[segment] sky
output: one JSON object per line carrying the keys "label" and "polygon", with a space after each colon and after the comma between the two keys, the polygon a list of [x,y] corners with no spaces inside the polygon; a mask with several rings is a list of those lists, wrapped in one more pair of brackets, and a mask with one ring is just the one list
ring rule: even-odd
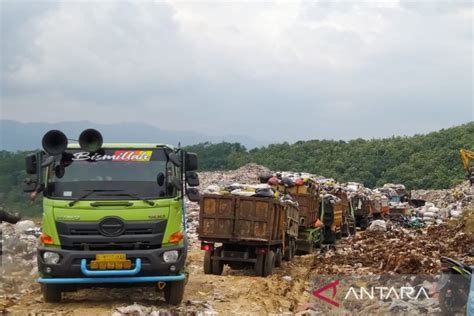
{"label": "sky", "polygon": [[271,1],[261,2],[217,1],[213,2],[113,1],[1,1],[1,111],[0,118],[25,122],[90,121],[104,123],[136,122],[150,124],[164,129],[194,131],[211,135],[242,135],[273,142],[321,139],[375,138],[428,132],[474,121],[473,82],[473,25],[474,9],[471,1]]}

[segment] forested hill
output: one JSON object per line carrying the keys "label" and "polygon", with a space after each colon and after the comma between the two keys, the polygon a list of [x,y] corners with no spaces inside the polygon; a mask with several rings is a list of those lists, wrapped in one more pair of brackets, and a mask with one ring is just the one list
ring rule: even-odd
{"label": "forested hill", "polygon": [[370,140],[358,139],[347,141],[321,140],[300,141],[293,144],[284,143],[271,145],[247,151],[242,145],[235,143],[223,143],[215,144],[205,143],[187,147],[188,150],[198,153],[201,169],[206,170],[233,169],[249,162],[253,162],[264,165],[273,170],[290,170],[305,171],[328,177],[333,177],[342,182],[349,181],[361,182],[370,187],[378,186],[388,182],[404,183],[409,189],[424,188],[448,188],[463,180],[465,175],[459,153],[461,146],[474,151],[474,121],[463,125],[434,132],[424,135],[417,135],[410,137],[397,137]]}
{"label": "forested hill", "polygon": [[[248,150],[239,143],[221,143],[215,144],[205,143],[186,147],[187,150],[198,153],[201,170],[218,170],[235,169],[249,162],[253,162],[264,165],[273,170],[285,170],[304,171],[335,178],[340,181],[354,181],[361,182],[370,187],[378,186],[388,182],[403,183],[410,189],[425,188],[449,188],[463,180],[465,176],[459,153],[461,146],[474,151],[474,122],[455,127],[423,135],[418,135],[411,137],[394,137],[386,139],[340,141],[324,140],[301,141],[293,144],[284,143]],[[21,184],[26,175],[24,171],[24,158],[27,152],[15,152],[0,151],[0,205],[13,210],[21,210],[25,215],[40,214],[40,199],[32,204],[21,190]]]}

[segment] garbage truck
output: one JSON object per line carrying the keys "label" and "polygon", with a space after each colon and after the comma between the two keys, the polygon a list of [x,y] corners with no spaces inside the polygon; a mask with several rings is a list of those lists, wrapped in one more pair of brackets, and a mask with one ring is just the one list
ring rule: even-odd
{"label": "garbage truck", "polygon": [[298,236],[296,240],[296,254],[307,254],[311,253],[323,243],[323,234],[322,227],[320,220],[322,217],[320,213],[321,206],[320,195],[320,187],[315,183],[309,179],[302,185],[287,188],[282,185],[278,186],[280,191],[286,193],[288,192],[298,203],[300,212],[299,223]]}
{"label": "garbage truck", "polygon": [[34,197],[42,192],[43,198],[42,234],[37,252],[39,281],[45,302],[60,302],[63,292],[72,291],[85,287],[118,287],[136,285],[149,285],[163,291],[166,302],[173,305],[181,304],[187,278],[185,267],[187,252],[187,242],[185,228],[185,194],[192,201],[199,201],[197,169],[197,156],[180,148],[162,144],[141,144],[103,143],[102,135],[96,129],[87,129],[81,133],[77,143],[71,143],[63,132],[56,130],[47,131],[42,140],[43,149],[26,156],[26,172],[31,176],[25,180],[24,189]]}
{"label": "garbage truck", "polygon": [[298,229],[299,209],[292,203],[279,201],[272,198],[208,194],[203,194],[200,204],[199,238],[201,242],[201,249],[205,251],[203,266],[204,274],[222,275],[224,265],[228,265],[232,269],[243,269],[247,267],[253,268],[255,275],[265,277],[272,274],[274,267],[279,267],[283,259],[290,261],[295,253],[295,240],[298,235]]}

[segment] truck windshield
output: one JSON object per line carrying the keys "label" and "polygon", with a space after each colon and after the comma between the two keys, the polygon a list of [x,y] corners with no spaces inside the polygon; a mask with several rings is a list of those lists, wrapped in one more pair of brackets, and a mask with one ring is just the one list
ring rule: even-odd
{"label": "truck windshield", "polygon": [[161,173],[166,177],[173,174],[172,164],[167,162],[167,156],[164,149],[104,149],[97,153],[92,154],[78,150],[70,150],[63,154],[61,162],[49,167],[47,183],[45,189],[45,196],[62,199],[75,199],[83,196],[88,192],[94,191],[89,195],[83,200],[125,200],[135,199],[130,196],[150,199],[168,197],[173,194],[166,190],[166,180],[160,186],[157,181],[157,175]]}

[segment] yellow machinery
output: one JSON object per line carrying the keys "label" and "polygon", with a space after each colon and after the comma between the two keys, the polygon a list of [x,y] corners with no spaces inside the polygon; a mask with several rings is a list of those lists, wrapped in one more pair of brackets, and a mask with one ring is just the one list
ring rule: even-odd
{"label": "yellow machinery", "polygon": [[460,150],[460,155],[464,165],[464,167],[467,172],[468,177],[470,180],[472,185],[474,181],[474,167],[471,167],[471,159],[474,159],[474,151],[469,151],[462,148]]}

